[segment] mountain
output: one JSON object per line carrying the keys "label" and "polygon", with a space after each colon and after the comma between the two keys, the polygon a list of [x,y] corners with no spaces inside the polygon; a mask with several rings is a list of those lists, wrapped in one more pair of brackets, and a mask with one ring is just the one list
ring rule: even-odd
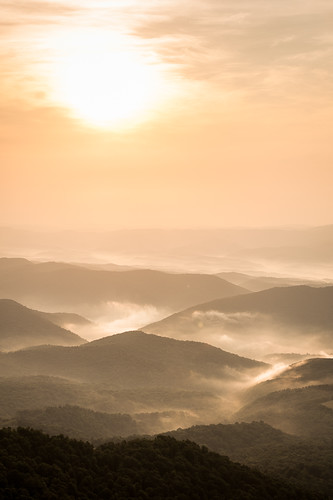
{"label": "mountain", "polygon": [[158,271],[144,270],[125,271],[121,272],[89,269],[73,265],[53,262],[35,263],[22,259],[13,259],[1,258],[0,263],[0,297],[13,299],[27,304],[31,307],[37,308],[79,312],[86,306],[93,306],[103,303],[126,303],[144,305],[151,305],[171,311],[179,310],[194,304],[220,297],[231,296],[247,292],[244,289],[212,275],[188,274],[170,274]]}
{"label": "mountain", "polygon": [[250,291],[255,292],[277,287],[284,287],[305,285],[315,287],[320,287],[332,285],[332,281],[316,280],[317,281],[298,278],[286,277],[260,276],[254,276],[242,273],[232,272],[222,272],[217,274],[217,276],[239,286],[240,286]]}
{"label": "mountain", "polygon": [[293,500],[319,499],[324,497],[300,490],[287,483],[270,478],[253,469],[232,462],[228,459],[190,442],[180,442],[171,437],[159,436],[152,440],[139,439],[117,443],[110,443],[94,448],[91,444],[73,440],[61,436],[51,437],[31,429],[21,428],[17,430],[6,429],[0,430],[0,448],[1,488],[5,498],[24,498],[37,500],[42,498],[95,499],[166,499],[257,500],[261,498]]}
{"label": "mountain", "polygon": [[85,340],[68,330],[63,329],[47,319],[47,317],[41,313],[32,310],[12,300],[4,299],[0,299],[0,350],[14,350],[36,345],[47,344],[72,346],[70,345],[79,345],[85,342]]}
{"label": "mountain", "polygon": [[249,388],[245,393],[247,401],[251,401],[255,399],[266,395],[272,392],[279,391],[286,389],[292,389],[301,388],[314,385],[318,385],[333,384],[333,358],[316,358],[314,359],[309,359],[298,362],[286,367],[277,374],[271,374],[270,378]]}
{"label": "mountain", "polygon": [[333,486],[332,470],[333,456],[332,446],[328,443],[309,441],[285,433],[262,422],[243,423],[193,426],[187,429],[180,429],[166,433],[180,441],[188,440],[193,441],[200,445],[206,446],[211,450],[223,455],[227,455],[231,460],[253,467],[268,475],[284,480],[290,481],[294,486],[305,488],[311,491],[316,491],[330,498]]}
{"label": "mountain", "polygon": [[324,358],[301,361],[290,366],[271,378],[248,389],[243,394],[244,405],[236,414],[234,418],[250,422],[254,420],[262,420],[275,427],[289,433],[316,439],[333,439],[333,359]]}
{"label": "mountain", "polygon": [[130,415],[122,414],[111,414],[98,412],[88,409],[70,405],[59,407],[48,407],[44,409],[28,410],[19,411],[14,422],[15,426],[28,427],[40,430],[52,435],[63,434],[72,438],[89,440],[106,439],[116,436],[120,436],[124,437],[138,433],[139,429],[137,424]]}
{"label": "mountain", "polygon": [[203,343],[179,341],[136,331],[115,335],[74,347],[44,346],[13,352],[1,354],[0,376],[29,375],[41,375],[56,376],[89,383],[104,383],[115,389],[155,388],[160,387],[182,389],[196,389],[209,387],[215,383],[230,383],[245,376],[254,376],[265,370],[269,365],[228,353]]}
{"label": "mountain", "polygon": [[[110,414],[130,414],[137,424],[141,433],[148,434],[163,432],[180,426],[185,427],[198,423],[222,421],[235,410],[232,404],[221,397],[221,391],[215,389],[214,393],[206,389],[199,390],[187,389],[179,390],[172,387],[168,388],[129,389],[115,390],[104,384],[82,383],[57,377],[40,376],[0,377],[0,425],[5,426],[17,425],[20,412],[35,411],[35,423],[41,418],[48,407],[62,407],[70,405]],[[77,428],[80,426],[80,416],[77,411],[75,415],[78,420]],[[86,435],[87,440],[93,435]],[[73,426],[77,425],[72,421]]]}
{"label": "mountain", "polygon": [[179,338],[185,338],[205,341],[230,351],[257,357],[276,352],[299,352],[300,347],[303,352],[318,352],[322,350],[333,350],[333,286],[318,288],[304,286],[275,288],[258,292],[231,297],[219,299],[201,304],[172,315],[161,321],[145,326],[144,331]]}
{"label": "mountain", "polygon": [[261,264],[270,260],[281,263],[281,261],[292,263],[295,272],[295,264],[306,263],[307,273],[311,264],[325,263],[332,263],[333,247],[333,225],[315,227],[227,228],[201,229],[155,229],[117,230],[105,232],[54,231],[42,232],[0,226],[0,250],[3,255],[41,255],[47,258],[58,254],[59,259],[82,261],[95,256],[110,255],[111,260],[117,260],[117,256],[127,257],[126,262],[140,264],[154,261],[161,265],[171,262],[180,265],[193,268],[193,260],[199,256],[204,257],[205,268],[210,267],[208,260],[213,259],[213,267],[221,270],[223,265],[227,269],[248,269],[249,264]]}
{"label": "mountain", "polygon": [[314,440],[333,440],[333,384],[328,385],[316,385],[295,389],[287,389],[270,393],[253,401],[239,410],[235,415],[235,419],[250,422],[254,420],[262,420],[271,425],[285,432],[306,438],[310,438]]}
{"label": "mountain", "polygon": [[73,313],[51,313],[36,311],[40,317],[44,318],[53,323],[63,328],[73,328],[92,325],[92,322],[88,320],[80,315]]}

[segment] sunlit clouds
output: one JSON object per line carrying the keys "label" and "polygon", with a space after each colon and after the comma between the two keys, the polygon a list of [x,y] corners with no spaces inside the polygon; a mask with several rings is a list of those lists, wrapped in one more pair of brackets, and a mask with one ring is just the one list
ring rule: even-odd
{"label": "sunlit clouds", "polygon": [[0,118],[2,182],[0,188],[2,223],[80,227],[198,227],[245,226],[297,224],[330,224],[333,211],[332,185],[333,43],[331,32],[333,9],[330,1],[291,2],[191,0],[96,1],[84,0],[42,1],[0,1],[1,28],[0,39]]}

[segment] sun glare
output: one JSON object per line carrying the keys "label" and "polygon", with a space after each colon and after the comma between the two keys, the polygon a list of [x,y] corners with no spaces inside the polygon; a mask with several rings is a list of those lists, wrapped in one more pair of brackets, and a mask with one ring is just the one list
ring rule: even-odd
{"label": "sun glare", "polygon": [[159,65],[143,56],[139,49],[135,50],[126,46],[122,38],[90,31],[69,37],[58,42],[58,57],[55,64],[54,79],[55,96],[56,100],[69,109],[72,115],[92,126],[99,127],[121,128],[131,126],[146,119],[163,98],[165,84]]}

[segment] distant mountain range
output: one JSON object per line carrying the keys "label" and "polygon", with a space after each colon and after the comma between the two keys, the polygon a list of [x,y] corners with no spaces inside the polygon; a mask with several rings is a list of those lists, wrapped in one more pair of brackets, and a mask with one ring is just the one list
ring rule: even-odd
{"label": "distant mountain range", "polygon": [[58,231],[32,231],[6,227],[0,227],[1,255],[41,255],[45,257],[56,256],[58,260],[71,260],[75,255],[75,260],[83,262],[85,257],[93,255],[114,255],[138,257],[136,263],[146,261],[152,262],[158,260],[160,264],[172,257],[182,259],[183,269],[188,257],[199,256],[216,257],[223,256],[220,263],[233,261],[235,270],[242,268],[234,263],[255,261],[282,261],[311,264],[320,262],[327,264],[333,262],[333,225],[314,227],[231,228],[203,229],[165,229],[119,230],[100,232]]}
{"label": "distant mountain range", "polygon": [[86,342],[83,338],[70,331],[60,327],[56,323],[68,322],[69,318],[72,322],[79,321],[84,321],[84,319],[76,316],[59,314],[55,316],[32,310],[12,300],[4,299],[0,299],[0,350],[15,350],[36,345],[46,344],[70,346],[82,344]]}
{"label": "distant mountain range", "polygon": [[323,350],[333,350],[333,286],[317,288],[304,286],[274,288],[254,293],[219,299],[204,303],[174,314],[158,322],[148,325],[143,328],[147,332],[178,338],[206,341],[219,346],[232,352],[239,352],[246,355],[253,355],[256,351],[258,356],[281,351],[281,347],[287,352],[296,352],[300,349],[304,352],[315,352]]}
{"label": "distant mountain range", "polygon": [[171,311],[179,310],[194,304],[220,297],[231,296],[247,292],[243,288],[211,275],[189,274],[170,274],[152,270],[112,271],[89,269],[75,265],[51,262],[39,263],[34,263],[24,259],[13,259],[1,258],[0,263],[0,297],[13,299],[26,304],[30,307],[52,310],[62,310],[68,312],[77,312],[83,308],[109,302],[145,305],[151,305]]}
{"label": "distant mountain range", "polygon": [[333,280],[313,280],[288,277],[256,276],[235,272],[222,272],[217,274],[217,276],[239,286],[249,290],[249,291],[254,292],[265,290],[276,287],[285,287],[305,285],[315,287],[313,286],[319,287],[328,286],[333,284]]}

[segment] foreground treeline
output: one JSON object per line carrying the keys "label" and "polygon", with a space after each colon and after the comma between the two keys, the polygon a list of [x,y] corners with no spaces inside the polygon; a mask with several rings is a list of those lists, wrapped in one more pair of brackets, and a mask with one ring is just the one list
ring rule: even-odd
{"label": "foreground treeline", "polygon": [[208,425],[194,426],[190,428],[171,431],[165,434],[180,440],[190,440],[222,455],[226,455],[232,460],[255,468],[268,475],[288,482],[297,487],[325,495],[329,498],[333,498],[333,439],[319,440],[305,440],[296,436],[289,435],[262,422],[245,423]]}
{"label": "foreground treeline", "polygon": [[99,499],[208,499],[248,500],[267,499],[317,499],[325,497],[304,492],[279,481],[271,479],[252,469],[232,462],[227,458],[212,452],[189,441],[178,441],[168,436],[158,436],[154,440],[138,439],[127,442],[105,444],[97,448],[86,442],[73,440],[63,436],[50,437],[38,431],[22,428],[15,430],[8,428],[0,430],[0,497],[7,500],[50,499],[84,499],[88,500]]}

